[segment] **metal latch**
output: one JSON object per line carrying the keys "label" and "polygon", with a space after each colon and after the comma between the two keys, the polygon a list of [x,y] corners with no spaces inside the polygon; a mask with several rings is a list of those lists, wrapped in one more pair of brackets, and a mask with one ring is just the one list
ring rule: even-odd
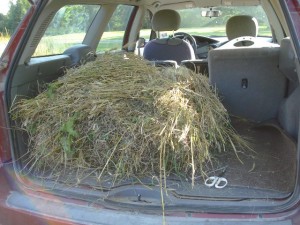
{"label": "metal latch", "polygon": [[247,89],[248,87],[248,79],[244,78],[244,80],[243,78],[241,82],[241,86],[243,89]]}

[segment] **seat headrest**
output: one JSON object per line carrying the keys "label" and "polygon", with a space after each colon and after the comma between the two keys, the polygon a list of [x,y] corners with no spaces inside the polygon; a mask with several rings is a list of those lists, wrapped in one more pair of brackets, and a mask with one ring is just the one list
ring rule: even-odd
{"label": "seat headrest", "polygon": [[178,29],[180,25],[180,21],[181,22],[179,13],[173,10],[165,9],[167,10],[161,10],[157,12],[153,15],[152,22],[152,29],[155,31],[174,31]]}
{"label": "seat headrest", "polygon": [[238,37],[245,36],[249,36],[256,37],[258,33],[258,23],[257,21],[254,17],[246,15],[237,15],[239,16],[234,16],[230,18],[227,22],[226,27],[226,33],[229,40],[231,40]]}

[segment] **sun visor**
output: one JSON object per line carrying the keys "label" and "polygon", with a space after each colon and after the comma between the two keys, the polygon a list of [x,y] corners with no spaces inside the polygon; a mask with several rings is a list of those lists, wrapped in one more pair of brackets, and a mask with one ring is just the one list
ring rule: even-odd
{"label": "sun visor", "polygon": [[192,1],[186,1],[188,2],[172,3],[160,5],[159,10],[166,9],[170,9],[170,8],[174,10],[181,9],[194,8],[196,6],[194,2]]}
{"label": "sun visor", "polygon": [[222,5],[229,6],[252,6],[259,5],[261,4],[261,0],[222,0]]}

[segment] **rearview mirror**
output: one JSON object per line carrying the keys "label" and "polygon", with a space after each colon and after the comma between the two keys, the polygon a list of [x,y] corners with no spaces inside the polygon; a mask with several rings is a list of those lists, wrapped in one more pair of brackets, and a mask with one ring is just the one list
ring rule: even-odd
{"label": "rearview mirror", "polygon": [[201,12],[202,17],[211,17],[209,18],[214,17],[218,17],[222,15],[220,14],[222,14],[220,10],[216,10],[210,9],[211,10],[206,10]]}

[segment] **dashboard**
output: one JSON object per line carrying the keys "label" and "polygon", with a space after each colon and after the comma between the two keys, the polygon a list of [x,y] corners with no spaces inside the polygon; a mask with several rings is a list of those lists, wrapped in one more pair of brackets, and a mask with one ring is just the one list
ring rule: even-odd
{"label": "dashboard", "polygon": [[218,47],[225,43],[226,43],[227,39],[226,37],[220,37],[212,38],[201,36],[196,35],[192,35],[194,38],[196,42],[197,47],[195,53],[196,57],[199,59],[205,59],[208,57],[208,53],[209,51]]}

